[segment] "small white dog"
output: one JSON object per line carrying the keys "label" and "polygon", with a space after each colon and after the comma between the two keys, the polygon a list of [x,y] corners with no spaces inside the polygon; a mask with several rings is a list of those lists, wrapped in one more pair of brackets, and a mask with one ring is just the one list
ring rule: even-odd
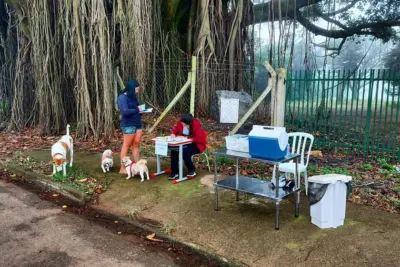
{"label": "small white dog", "polygon": [[140,174],[141,180],[142,183],[144,180],[144,174],[145,172],[147,176],[147,180],[150,180],[147,166],[147,161],[143,159],[140,160],[136,163],[132,161],[131,161],[129,157],[124,157],[121,162],[123,163],[126,169],[127,175],[128,175],[126,179],[129,179],[137,174]]}
{"label": "small white dog", "polygon": [[70,167],[72,167],[73,161],[73,139],[70,137],[69,132],[70,125],[67,125],[67,130],[66,135],[62,136],[52,147],[51,149],[51,153],[53,164],[53,176],[56,172],[63,171],[63,175],[66,176],[66,161],[68,151],[70,154]]}
{"label": "small white dog", "polygon": [[101,160],[101,167],[104,173],[108,172],[111,170],[109,169],[113,167],[113,157],[112,157],[114,153],[110,150],[109,149],[104,151]]}

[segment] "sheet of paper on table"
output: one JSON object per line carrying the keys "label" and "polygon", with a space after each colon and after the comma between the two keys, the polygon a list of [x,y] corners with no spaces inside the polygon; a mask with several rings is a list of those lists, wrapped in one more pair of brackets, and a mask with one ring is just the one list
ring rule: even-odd
{"label": "sheet of paper on table", "polygon": [[153,110],[153,108],[147,108],[149,109],[142,110],[141,113],[151,113]]}
{"label": "sheet of paper on table", "polygon": [[158,137],[157,136],[156,141],[160,141],[170,143],[178,143],[183,142],[187,140],[187,138],[181,137],[173,137],[168,136],[164,137]]}
{"label": "sheet of paper on table", "polygon": [[167,142],[160,140],[156,140],[155,143],[155,154],[163,156],[167,156],[168,154],[168,142]]}

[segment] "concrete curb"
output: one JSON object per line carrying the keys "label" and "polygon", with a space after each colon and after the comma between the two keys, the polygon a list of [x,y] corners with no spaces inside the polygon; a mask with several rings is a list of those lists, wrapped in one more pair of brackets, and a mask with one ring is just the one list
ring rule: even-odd
{"label": "concrete curb", "polygon": [[64,196],[77,203],[83,205],[90,201],[90,196],[79,190],[73,187],[67,185],[56,183],[50,180],[42,178],[44,175],[37,173],[33,171],[24,170],[22,166],[13,164],[9,158],[0,160],[0,167],[9,171],[17,175],[22,176],[28,181],[35,184],[37,186],[44,189],[50,189],[64,195]]}
{"label": "concrete curb", "polygon": [[207,258],[219,262],[221,266],[234,267],[238,267],[245,266],[227,259],[209,251],[194,244],[186,242],[165,234],[141,223],[137,221],[126,218],[117,213],[98,207],[98,206],[89,204],[90,197],[83,192],[69,186],[58,184],[43,178],[43,175],[34,172],[21,169],[21,166],[9,162],[10,159],[0,159],[0,168],[4,168],[13,173],[23,177],[28,181],[41,188],[46,189],[50,189],[62,195],[72,201],[80,205],[87,205],[94,210],[100,213],[107,214],[107,215],[127,224],[130,224],[139,229],[151,233],[155,233],[157,237],[166,240],[171,243],[178,244]]}

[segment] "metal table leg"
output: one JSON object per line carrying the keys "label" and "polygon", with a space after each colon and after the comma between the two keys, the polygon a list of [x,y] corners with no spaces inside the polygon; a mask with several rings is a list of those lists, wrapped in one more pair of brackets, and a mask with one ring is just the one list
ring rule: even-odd
{"label": "metal table leg", "polygon": [[[236,162],[236,189],[240,188],[239,187],[239,160],[237,157]],[[239,191],[236,191],[236,201],[237,201],[241,200],[239,198]]]}
{"label": "metal table leg", "polygon": [[280,200],[276,202],[276,217],[275,226],[275,230],[279,230],[279,214],[280,204]]}
{"label": "metal table leg", "polygon": [[153,178],[160,175],[167,173],[171,173],[171,169],[161,170],[161,159],[160,155],[156,154],[157,170],[157,172],[150,175],[152,179]]}
{"label": "metal table leg", "polygon": [[299,210],[300,194],[300,190],[298,190],[300,186],[300,179],[298,171],[298,162],[299,158],[297,158],[295,162],[295,187],[297,191],[295,194],[295,199],[296,197],[295,204],[295,217],[298,217],[299,215]]}
{"label": "metal table leg", "polygon": [[157,164],[157,173],[160,173],[161,172],[161,168],[160,155],[157,154],[156,156]]}
{"label": "metal table leg", "polygon": [[179,145],[179,179],[180,181],[183,177],[183,146],[181,145]]}
{"label": "metal table leg", "polygon": [[176,184],[183,181],[188,180],[188,178],[187,177],[183,177],[183,145],[179,145],[179,177],[178,179],[173,181],[173,184]]}
{"label": "metal table leg", "polygon": [[[276,167],[276,171],[274,173],[275,177],[272,178],[275,178],[275,182],[276,182],[275,186],[276,194],[276,198],[280,197],[279,196],[279,166],[277,163]],[[276,214],[275,229],[278,230],[279,230],[279,213],[280,205],[280,201],[279,199],[276,203]]]}
{"label": "metal table leg", "polygon": [[215,211],[218,211],[218,194],[217,177],[217,164],[216,155],[214,155],[214,191],[215,197],[214,195],[215,201]]}
{"label": "metal table leg", "polygon": [[274,173],[275,177],[272,178],[275,178],[275,184],[276,194],[276,198],[280,197],[279,196],[279,166],[278,164],[274,166],[276,166],[276,171]]}

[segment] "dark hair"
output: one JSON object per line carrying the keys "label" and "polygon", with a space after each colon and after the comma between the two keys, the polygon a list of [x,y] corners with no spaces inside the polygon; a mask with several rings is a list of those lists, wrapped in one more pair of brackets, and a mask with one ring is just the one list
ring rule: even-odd
{"label": "dark hair", "polygon": [[182,122],[186,124],[191,125],[192,122],[194,118],[193,118],[192,114],[185,114],[181,116],[181,122]]}
{"label": "dark hair", "polygon": [[123,93],[127,93],[127,96],[132,99],[136,99],[136,94],[135,89],[140,86],[139,82],[136,80],[129,80],[124,90],[123,89]]}

